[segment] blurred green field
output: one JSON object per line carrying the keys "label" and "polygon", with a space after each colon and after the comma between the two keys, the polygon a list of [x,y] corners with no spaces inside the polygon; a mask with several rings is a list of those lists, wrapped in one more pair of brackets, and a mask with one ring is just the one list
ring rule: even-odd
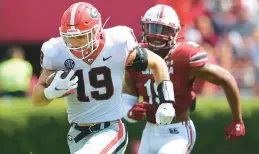
{"label": "blurred green field", "polygon": [[[6,100],[0,100],[0,154],[28,154],[32,151],[32,154],[68,154],[68,148],[66,142],[66,134],[69,127],[67,121],[66,108],[66,104],[63,99],[56,100],[46,107],[36,107],[32,106],[29,99],[14,99],[10,101]],[[197,103],[197,110],[191,115],[196,127],[197,133],[197,140],[192,154],[258,154],[257,144],[259,141],[259,135],[258,131],[259,123],[259,99],[243,100],[242,103],[243,112],[245,122],[247,129],[247,136],[235,142],[225,141],[223,134],[225,129],[231,121],[231,114],[227,102],[224,98],[211,98],[199,97]],[[130,141],[141,138],[142,129],[144,126],[144,122],[140,122],[135,124],[127,124],[129,132],[129,137]],[[129,142],[127,153],[130,153],[130,148],[131,142]]]}

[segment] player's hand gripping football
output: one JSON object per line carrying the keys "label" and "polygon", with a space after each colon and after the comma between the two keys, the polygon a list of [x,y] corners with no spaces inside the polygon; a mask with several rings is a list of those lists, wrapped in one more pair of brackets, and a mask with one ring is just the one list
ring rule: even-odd
{"label": "player's hand gripping football", "polygon": [[245,136],[245,126],[243,122],[244,121],[232,121],[232,122],[227,128],[224,134],[227,139],[230,140],[235,140],[240,137],[243,136]]}
{"label": "player's hand gripping football", "polygon": [[74,92],[78,85],[77,83],[78,81],[78,77],[76,76],[73,78],[75,72],[72,70],[71,69],[66,77],[62,77],[62,75],[64,72],[64,70],[59,70],[61,71],[57,71],[55,76],[53,80],[50,85],[46,88],[44,89],[44,93],[47,99],[52,99],[64,96],[70,94]]}
{"label": "player's hand gripping football", "polygon": [[155,115],[156,119],[156,124],[159,125],[166,125],[171,123],[175,116],[175,110],[172,104],[173,103],[162,103],[164,104],[160,104]]}

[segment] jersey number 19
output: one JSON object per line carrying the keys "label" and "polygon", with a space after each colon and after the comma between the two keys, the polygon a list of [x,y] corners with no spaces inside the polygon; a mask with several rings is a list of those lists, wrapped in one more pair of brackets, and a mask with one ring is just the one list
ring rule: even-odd
{"label": "jersey number 19", "polygon": [[[105,93],[102,93],[102,94],[98,91],[91,91],[91,98],[92,98],[96,100],[106,100],[112,97],[112,96],[114,92],[113,80],[112,82],[111,72],[109,68],[105,66],[101,67],[92,68],[88,73],[90,86],[91,85],[94,88],[105,88]],[[83,102],[90,102],[89,96],[86,96],[86,95],[83,70],[77,70],[75,73],[75,75],[79,77],[78,78],[77,97],[78,101]],[[98,76],[102,76],[102,79],[98,79]]]}

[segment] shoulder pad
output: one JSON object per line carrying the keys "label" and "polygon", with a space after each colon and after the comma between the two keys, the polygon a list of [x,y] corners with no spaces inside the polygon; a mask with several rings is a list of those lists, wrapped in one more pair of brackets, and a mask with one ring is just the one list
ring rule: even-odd
{"label": "shoulder pad", "polygon": [[45,69],[51,70],[55,69],[53,67],[53,63],[54,59],[53,58],[57,56],[59,51],[58,48],[59,48],[59,44],[62,43],[62,40],[59,40],[62,38],[51,38],[51,39],[43,43],[42,48],[41,46],[41,50],[40,59],[41,67]]}

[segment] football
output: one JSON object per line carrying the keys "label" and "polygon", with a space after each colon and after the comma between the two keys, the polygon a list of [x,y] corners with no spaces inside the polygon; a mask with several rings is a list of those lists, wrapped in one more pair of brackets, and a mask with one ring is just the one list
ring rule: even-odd
{"label": "football", "polygon": [[[46,83],[46,87],[48,87],[50,85],[54,78],[57,72],[56,70],[55,72],[54,72],[48,76],[48,77],[45,82]],[[61,78],[63,79],[66,78],[70,71],[71,70],[67,70],[65,69],[62,71],[65,71],[61,74]],[[75,77],[75,76],[74,74],[71,79],[72,81]]]}

